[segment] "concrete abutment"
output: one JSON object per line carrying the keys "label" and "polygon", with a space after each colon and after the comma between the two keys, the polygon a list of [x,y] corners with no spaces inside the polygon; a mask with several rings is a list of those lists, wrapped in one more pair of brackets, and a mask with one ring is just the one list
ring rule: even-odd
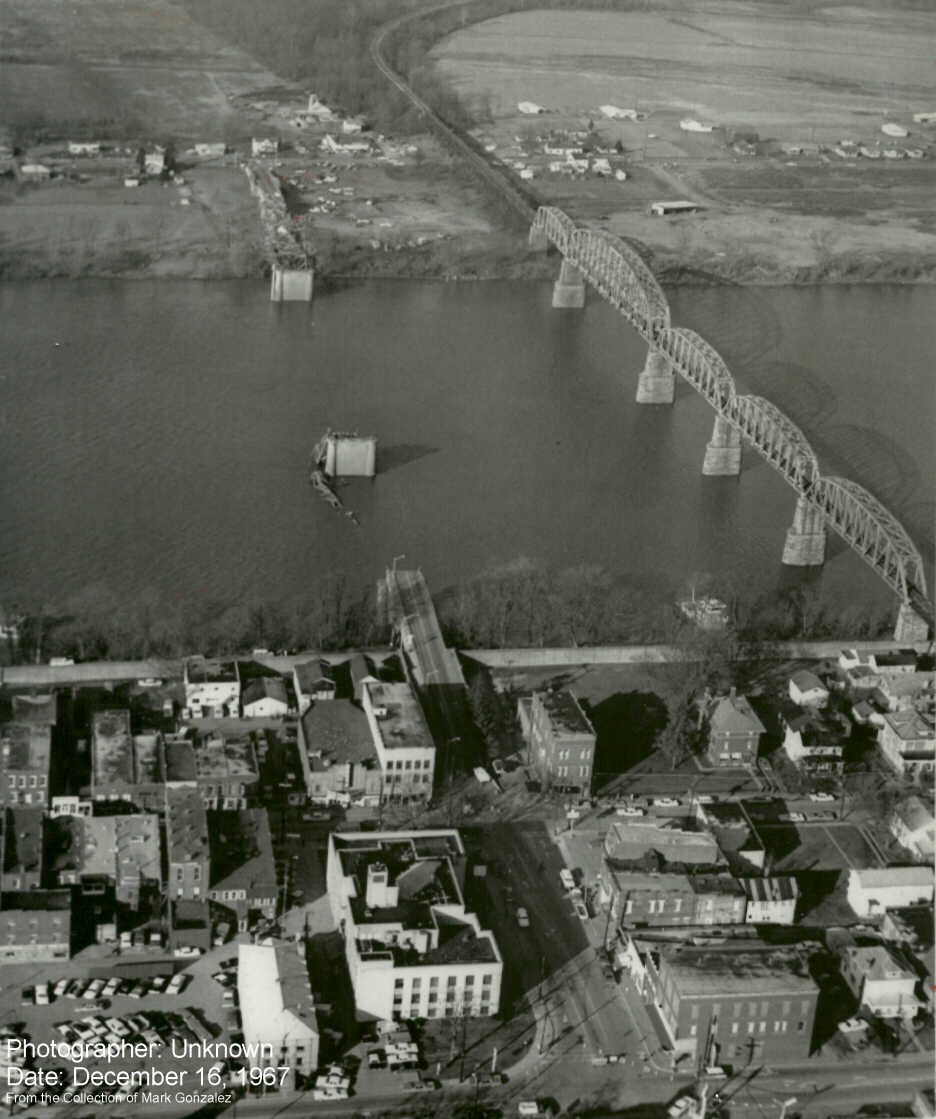
{"label": "concrete abutment", "polygon": [[899,604],[894,634],[894,641],[906,645],[917,645],[926,643],[929,638],[929,626],[927,621],[917,613],[909,601],[904,601]]}
{"label": "concrete abutment", "polygon": [[742,449],[740,434],[722,415],[716,413],[712,438],[706,447],[702,470],[703,476],[731,476],[740,474],[741,467]]}
{"label": "concrete abutment", "polygon": [[270,299],[275,302],[288,301],[311,302],[313,293],[314,274],[312,269],[290,269],[274,266],[272,270],[271,279]]}
{"label": "concrete abutment", "polygon": [[824,564],[826,536],[824,519],[820,511],[804,497],[800,496],[797,501],[792,525],[787,532],[783,552],[782,563],[791,566],[819,566]]}
{"label": "concrete abutment", "polygon": [[669,363],[663,354],[650,348],[644,368],[639,375],[635,402],[639,404],[672,404],[675,397],[675,376]]}
{"label": "concrete abutment", "polygon": [[553,308],[583,308],[585,304],[585,287],[584,280],[580,271],[563,258],[559,276],[554,286],[552,304]]}

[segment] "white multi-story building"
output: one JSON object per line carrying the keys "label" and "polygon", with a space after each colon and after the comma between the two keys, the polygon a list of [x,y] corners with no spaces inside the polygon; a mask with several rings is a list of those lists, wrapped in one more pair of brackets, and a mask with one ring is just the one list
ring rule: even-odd
{"label": "white multi-story building", "polygon": [[241,688],[236,662],[209,661],[202,657],[191,657],[184,662],[185,703],[186,715],[191,718],[230,717],[239,717]]}
{"label": "white multi-story building", "polygon": [[383,1020],[494,1015],[499,1007],[503,962],[492,932],[482,929],[478,917],[466,909],[462,891],[466,860],[462,841],[456,829],[441,829],[409,832],[337,833],[329,836],[327,886],[332,912],[344,936],[347,961],[358,1011]]}
{"label": "white multi-story building", "polygon": [[362,684],[362,704],[373,740],[383,782],[383,795],[386,800],[407,802],[431,799],[432,794],[435,757],[435,746],[418,702],[407,683],[387,683],[365,680]]}
{"label": "white multi-story building", "polygon": [[926,774],[932,775],[936,764],[936,723],[931,712],[924,710],[907,709],[884,714],[883,724],[877,737],[881,753],[890,766],[900,775],[916,781]]}
{"label": "white multi-story building", "polygon": [[841,970],[847,986],[859,1000],[861,1007],[877,1017],[888,1019],[898,1018],[910,1020],[916,1015],[920,1005],[916,993],[917,975],[897,959],[889,948],[882,944],[862,947],[851,946],[844,949],[841,958]]}
{"label": "white multi-story building", "polygon": [[932,870],[927,867],[892,867],[880,869],[850,869],[847,890],[847,902],[859,917],[879,916],[889,909],[932,903],[934,896],[934,884]]}
{"label": "white multi-story building", "polygon": [[[310,986],[302,946],[266,946],[241,943],[238,948],[237,983],[244,1044],[259,1046],[251,1062],[256,1067],[288,1066],[296,1073],[308,1077],[318,1066],[319,1040],[313,995]],[[288,1081],[284,1087],[296,1087]]]}

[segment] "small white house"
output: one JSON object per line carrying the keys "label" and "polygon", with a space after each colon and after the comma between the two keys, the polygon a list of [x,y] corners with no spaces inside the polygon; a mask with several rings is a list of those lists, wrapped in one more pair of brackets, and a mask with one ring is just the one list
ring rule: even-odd
{"label": "small white house", "polygon": [[623,109],[613,105],[608,104],[599,106],[599,112],[608,119],[617,120],[627,120],[636,121],[638,118],[637,111],[633,109]]}
{"label": "small white house", "polygon": [[45,165],[37,163],[26,163],[19,166],[19,174],[22,181],[33,182],[45,181],[51,178],[51,169]]}
{"label": "small white house", "polygon": [[931,806],[917,796],[911,796],[896,808],[890,823],[891,832],[900,844],[920,860],[932,864],[936,850],[936,820]]}
{"label": "small white house", "polygon": [[919,1008],[919,1001],[916,994],[917,976],[883,944],[861,947],[849,946],[843,952],[840,963],[843,977],[850,990],[859,999],[861,1008],[879,1018],[912,1020]]}
{"label": "small white house", "polygon": [[710,133],[715,129],[713,125],[704,123],[692,118],[688,118],[680,121],[680,129],[687,132],[706,133]]}
{"label": "small white house", "polygon": [[165,169],[165,151],[160,146],[144,152],[144,167],[147,174],[154,175],[160,175]]}
{"label": "small white house", "polygon": [[253,137],[251,141],[251,151],[253,156],[270,155],[274,155],[278,153],[279,149],[279,139],[271,137]]}
{"label": "small white house", "polygon": [[896,138],[903,138],[909,135],[908,130],[902,126],[893,122],[887,122],[881,126],[881,130],[885,135]]}
{"label": "small white house", "polygon": [[77,156],[98,156],[101,152],[101,146],[100,142],[83,142],[69,141],[68,146],[68,151],[70,155]]}
{"label": "small white house", "polygon": [[289,710],[285,683],[281,677],[256,677],[246,685],[242,693],[243,714],[245,718],[273,718],[285,716]]}
{"label": "small white house", "polygon": [[366,122],[363,117],[357,116],[342,120],[341,126],[343,134],[359,134],[366,128]]}
{"label": "small white house", "polygon": [[829,692],[816,674],[808,670],[800,670],[792,675],[788,684],[789,698],[800,707],[823,707],[829,699]]}
{"label": "small white house", "polygon": [[328,701],[335,698],[337,689],[333,668],[329,662],[318,658],[294,664],[293,679],[300,715],[304,714],[312,702]]}
{"label": "small white house", "polygon": [[517,106],[519,113],[526,115],[536,115],[541,114],[545,111],[543,107],[535,103],[528,101],[520,101]]}
{"label": "small white house", "polygon": [[211,158],[220,157],[224,155],[226,151],[226,146],[224,142],[203,142],[195,144],[195,151],[198,156],[205,158]]}
{"label": "small white house", "polygon": [[847,901],[858,917],[868,917],[882,915],[886,910],[908,906],[932,904],[934,896],[934,882],[931,868],[923,866],[858,869],[850,869],[848,878]]}

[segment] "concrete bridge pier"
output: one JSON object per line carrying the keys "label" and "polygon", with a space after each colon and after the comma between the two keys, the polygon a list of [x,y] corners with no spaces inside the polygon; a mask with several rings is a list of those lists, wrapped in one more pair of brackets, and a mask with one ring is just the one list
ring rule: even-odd
{"label": "concrete bridge pier", "polygon": [[297,301],[312,302],[314,274],[312,269],[290,269],[275,265],[272,270],[271,279],[270,299],[275,302],[288,301]]}
{"label": "concrete bridge pier", "polygon": [[895,642],[910,645],[925,644],[929,638],[929,627],[927,621],[916,612],[910,602],[906,600],[900,603],[898,611],[894,634]]}
{"label": "concrete bridge pier", "polygon": [[823,564],[826,538],[824,519],[820,511],[801,495],[797,501],[792,525],[787,532],[782,559],[783,564],[793,566],[818,566]]}
{"label": "concrete bridge pier", "polygon": [[549,247],[549,240],[544,230],[535,226],[531,226],[528,239],[528,246],[531,252],[547,252]]}
{"label": "concrete bridge pier", "polygon": [[637,404],[672,404],[675,396],[675,376],[666,358],[662,353],[651,348],[648,352],[646,363],[638,378],[636,400]]}
{"label": "concrete bridge pier", "polygon": [[581,273],[563,257],[559,276],[554,286],[552,304],[553,308],[582,308],[585,304],[585,284]]}
{"label": "concrete bridge pier", "polygon": [[702,470],[703,476],[731,476],[740,474],[742,451],[740,433],[721,415],[716,413],[713,434],[706,447]]}

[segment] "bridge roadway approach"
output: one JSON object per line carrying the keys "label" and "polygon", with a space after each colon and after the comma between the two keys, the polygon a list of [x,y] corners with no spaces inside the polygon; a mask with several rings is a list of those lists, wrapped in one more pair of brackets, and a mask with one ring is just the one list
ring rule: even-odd
{"label": "bridge roadway approach", "polygon": [[781,410],[763,397],[737,394],[732,374],[720,354],[695,331],[671,325],[669,304],[651,269],[629,244],[605,232],[578,225],[558,207],[535,206],[533,192],[505,167],[493,164],[445,121],[417,94],[383,54],[386,38],[401,26],[442,8],[463,6],[451,2],[398,17],[379,28],[371,43],[371,57],[382,74],[407,98],[420,114],[487,184],[495,188],[515,213],[532,222],[529,247],[538,252],[554,246],[563,258],[554,291],[553,307],[583,308],[586,282],[613,305],[648,344],[648,357],[637,383],[637,403],[667,405],[674,403],[676,373],[706,398],[715,411],[713,434],[704,454],[703,473],[711,476],[740,474],[743,442],[752,447],[782,475],[798,496],[783,550],[783,563],[795,566],[816,566],[824,563],[826,531],[830,527],[897,593],[899,605],[894,640],[906,643],[926,642],[934,621],[934,607],[928,596],[922,557],[904,527],[870,492],[851,480],[821,474],[815,453],[801,430]]}

